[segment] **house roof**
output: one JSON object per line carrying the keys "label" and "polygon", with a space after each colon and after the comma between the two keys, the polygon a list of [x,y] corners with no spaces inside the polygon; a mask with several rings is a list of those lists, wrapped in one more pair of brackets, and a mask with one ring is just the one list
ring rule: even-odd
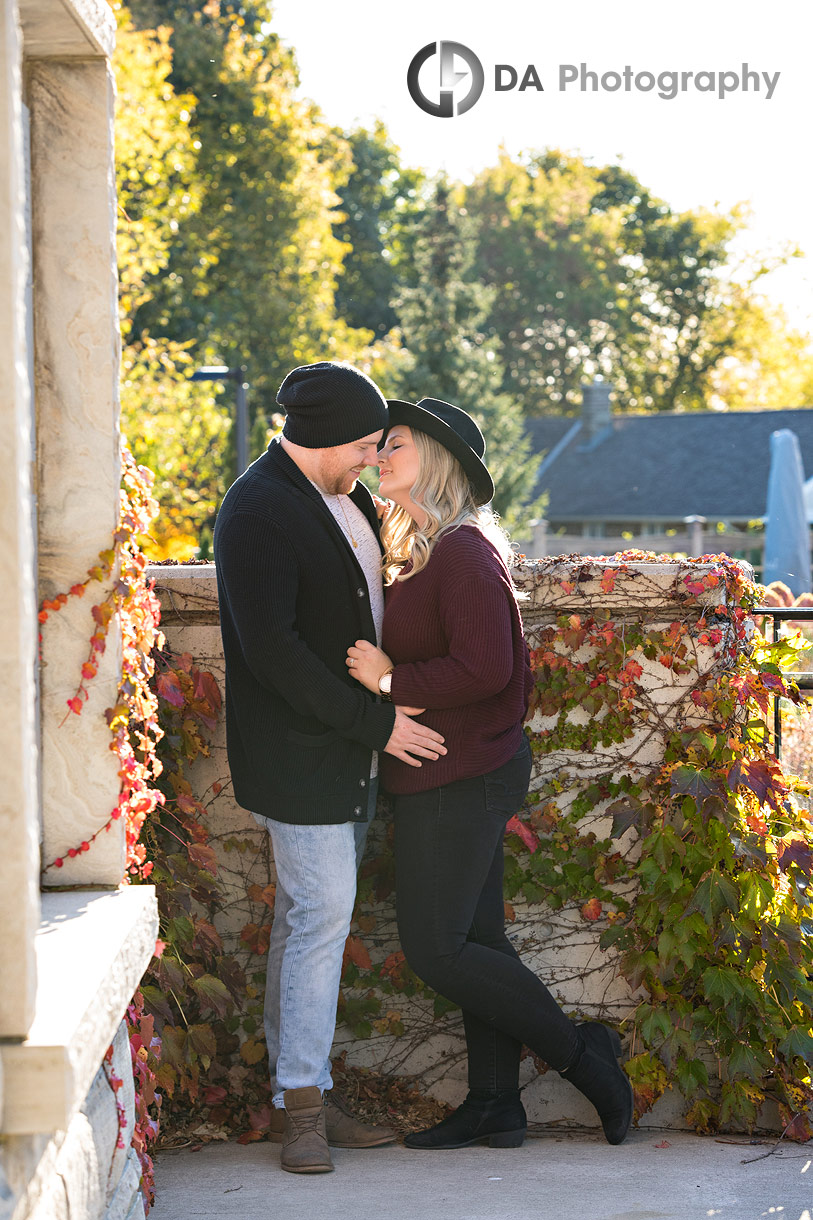
{"label": "house roof", "polygon": [[813,475],[813,408],[760,411],[686,413],[666,412],[644,416],[612,415],[610,425],[587,447],[584,442],[585,429],[577,417],[548,417],[527,421],[535,451],[547,453],[540,470],[536,492],[548,492],[549,501],[545,516],[552,521],[678,521],[687,516],[700,515],[712,520],[746,521],[765,516],[770,461],[770,436],[775,430],[788,428],[797,434],[806,476]]}

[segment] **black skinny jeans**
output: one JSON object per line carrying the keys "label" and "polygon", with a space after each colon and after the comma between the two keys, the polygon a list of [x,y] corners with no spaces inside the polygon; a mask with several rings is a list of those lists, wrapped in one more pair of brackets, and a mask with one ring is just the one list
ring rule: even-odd
{"label": "black skinny jeans", "polygon": [[575,1027],[537,976],[523,964],[504,932],[503,869],[503,839],[507,820],[521,808],[528,787],[531,764],[530,745],[523,734],[523,744],[510,762],[483,776],[454,782],[422,793],[395,797],[395,840],[397,917],[401,944],[410,967],[432,988],[462,1008],[468,1055],[470,1089],[517,1089],[521,1047],[524,1043],[555,1069],[569,1067],[578,1047]]}

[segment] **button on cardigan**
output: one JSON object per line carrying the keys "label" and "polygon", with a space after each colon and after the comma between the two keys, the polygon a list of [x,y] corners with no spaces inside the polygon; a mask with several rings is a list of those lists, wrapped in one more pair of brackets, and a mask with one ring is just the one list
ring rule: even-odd
{"label": "button on cardigan", "polygon": [[[341,823],[364,818],[372,751],[382,751],[391,736],[395,715],[392,705],[382,703],[352,679],[345,664],[347,648],[360,638],[376,640],[365,576],[323,499],[276,440],[229,489],[217,517],[214,541],[226,675],[226,720],[228,756],[236,800],[243,808],[283,822],[306,824]],[[378,522],[372,499],[364,486],[358,483],[351,496],[378,535]]]}
{"label": "button on cardigan", "polygon": [[405,581],[396,581],[386,589],[383,648],[394,664],[391,697],[396,705],[426,708],[419,720],[443,735],[448,753],[435,761],[424,760],[419,770],[385,754],[381,762],[382,787],[395,794],[415,793],[457,780],[484,774],[506,763],[518,749],[533,680],[514,589],[507,567],[494,546],[477,527],[466,525],[440,538],[425,568]]}

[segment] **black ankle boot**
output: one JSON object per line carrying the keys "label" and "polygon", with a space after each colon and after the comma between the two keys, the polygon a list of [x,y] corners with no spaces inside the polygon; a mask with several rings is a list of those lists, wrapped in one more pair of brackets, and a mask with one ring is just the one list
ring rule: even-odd
{"label": "black ankle boot", "polygon": [[517,1089],[493,1093],[483,1090],[472,1090],[459,1108],[434,1127],[407,1135],[404,1140],[406,1147],[429,1150],[455,1149],[486,1141],[490,1147],[510,1148],[522,1146],[528,1122]]}
{"label": "black ankle boot", "polygon": [[580,1036],[580,1049],[574,1062],[559,1074],[574,1085],[595,1107],[601,1120],[606,1139],[611,1144],[620,1144],[625,1139],[633,1119],[634,1101],[631,1083],[617,1061],[621,1053],[621,1043],[618,1033],[597,1022],[580,1023],[576,1028]]}

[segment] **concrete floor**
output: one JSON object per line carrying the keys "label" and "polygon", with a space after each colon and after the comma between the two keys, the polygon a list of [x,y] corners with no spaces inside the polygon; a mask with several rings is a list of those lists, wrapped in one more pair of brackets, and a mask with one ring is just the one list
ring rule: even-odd
{"label": "concrete floor", "polygon": [[334,1173],[309,1176],[280,1172],[278,1144],[214,1143],[195,1151],[161,1153],[156,1164],[157,1199],[149,1220],[619,1220],[763,1220],[813,1220],[813,1146],[783,1145],[774,1154],[746,1165],[743,1161],[769,1151],[773,1144],[728,1143],[681,1132],[634,1131],[623,1146],[613,1148],[594,1135],[550,1135],[528,1139],[520,1150],[495,1150],[479,1147],[451,1152],[419,1153],[398,1145],[366,1151],[333,1150]]}

